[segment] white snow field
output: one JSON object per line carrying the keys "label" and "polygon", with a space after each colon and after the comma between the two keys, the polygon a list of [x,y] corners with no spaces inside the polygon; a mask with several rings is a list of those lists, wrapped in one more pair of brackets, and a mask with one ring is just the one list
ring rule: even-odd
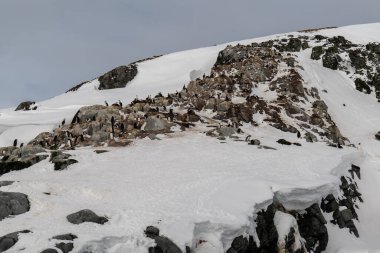
{"label": "white snow field", "polygon": [[[364,200],[357,212],[361,222],[355,222],[361,237],[357,238],[344,229],[328,224],[329,244],[326,253],[364,252],[371,253],[380,252],[380,143],[372,137],[380,128],[380,105],[374,97],[356,91],[353,82],[344,73],[324,68],[320,62],[310,60],[311,49],[298,53],[298,60],[304,69],[301,73],[305,82],[318,88],[321,96],[329,108],[329,112],[343,134],[357,147],[332,148],[323,143],[308,143],[297,139],[303,146],[282,146],[275,142],[280,138],[296,141],[294,134],[285,133],[270,127],[248,127],[244,130],[265,144],[278,150],[259,149],[242,142],[228,140],[224,143],[200,133],[197,129],[160,137],[162,141],[153,141],[147,138],[135,141],[131,146],[120,148],[107,148],[110,152],[96,155],[93,148],[81,148],[70,152],[78,162],[65,171],[54,171],[52,164],[45,160],[27,169],[2,175],[0,180],[18,181],[11,185],[2,187],[1,191],[21,192],[27,194],[31,203],[31,210],[27,213],[0,221],[0,236],[16,231],[28,229],[33,233],[20,235],[18,243],[6,252],[17,252],[32,245],[34,253],[55,245],[56,241],[50,238],[56,234],[73,233],[79,237],[74,241],[75,253],[87,245],[98,247],[96,253],[104,252],[117,253],[147,252],[147,247],[154,243],[142,234],[147,225],[155,225],[182,249],[200,239],[209,241],[198,248],[197,252],[222,253],[228,249],[233,238],[244,233],[255,233],[252,224],[254,211],[265,206],[276,196],[287,208],[303,209],[330,193],[335,193],[339,191],[340,178],[353,163],[361,167],[362,179],[357,181]],[[15,112],[13,108],[0,110],[0,146],[12,145],[14,138],[26,143],[35,137],[40,132],[53,130],[63,119],[71,120],[77,110],[84,105],[103,104],[106,99],[110,104],[119,100],[127,104],[137,96],[141,98],[159,93],[175,92],[197,75],[207,74],[215,62],[218,54],[227,44],[175,53],[137,64],[140,72],[126,88],[100,91],[95,88],[99,85],[97,80],[90,81],[75,92],[69,92],[45,101],[38,102],[38,111]],[[329,36],[343,35],[354,43],[380,42],[380,23],[321,30],[314,33]],[[67,222],[66,216],[82,209],[90,209],[109,218],[109,222],[103,225],[89,223],[74,225]],[[246,44],[270,39],[281,35],[230,43]],[[277,223],[281,227],[292,226],[290,217],[289,224]],[[279,217],[287,214],[279,213]]]}

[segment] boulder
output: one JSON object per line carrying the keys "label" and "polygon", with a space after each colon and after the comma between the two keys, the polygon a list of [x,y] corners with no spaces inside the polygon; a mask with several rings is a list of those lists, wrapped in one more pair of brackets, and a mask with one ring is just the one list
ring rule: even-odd
{"label": "boulder", "polygon": [[137,65],[135,64],[130,64],[132,65],[125,66],[121,66],[114,69],[99,77],[98,79],[100,84],[99,86],[99,90],[111,89],[118,88],[122,88],[126,87],[127,84],[134,79],[138,72]]}
{"label": "boulder", "polygon": [[337,48],[333,47],[327,49],[325,54],[322,58],[323,66],[327,68],[329,68],[333,70],[337,70],[339,65],[339,62],[341,59],[337,53]]}
{"label": "boulder", "polygon": [[300,52],[300,51],[302,47],[302,41],[300,39],[296,38],[290,38],[289,41],[285,47],[285,51],[292,52]]}
{"label": "boulder", "polygon": [[0,175],[13,171],[16,171],[24,169],[29,167],[47,158],[49,156],[45,155],[34,155],[36,156],[31,156],[24,158],[16,160],[9,161],[10,156],[6,161],[0,161]]}
{"label": "boulder", "polygon": [[34,110],[38,108],[35,106],[34,107],[35,103],[34,101],[27,101],[20,103],[15,110],[15,111],[19,111],[21,110],[23,111]]}
{"label": "boulder", "polygon": [[59,249],[64,253],[68,253],[72,251],[74,247],[74,244],[72,243],[67,243],[61,242],[63,243],[59,243],[55,245],[58,249]]}
{"label": "boulder", "polygon": [[321,56],[324,52],[324,50],[322,46],[317,46],[312,48],[311,59],[316,60],[320,60],[321,58]]}
{"label": "boulder", "polygon": [[157,245],[154,247],[149,248],[149,252],[152,253],[157,253],[161,252],[168,253],[182,253],[182,252],[178,246],[168,238],[160,235],[159,229],[155,227],[151,226],[150,226],[146,228],[145,233],[147,237],[153,239]]}
{"label": "boulder", "polygon": [[23,194],[24,193],[8,192],[0,192],[0,221],[5,218],[12,215],[19,215],[29,211],[30,207],[30,204],[27,195]]}
{"label": "boulder", "polygon": [[25,231],[20,231],[8,234],[1,237],[0,238],[0,252],[4,252],[11,248],[12,247],[17,243],[18,239],[18,235],[21,233],[28,233],[31,231],[27,230],[23,230]]}
{"label": "boulder", "polygon": [[73,164],[78,163],[78,161],[74,159],[69,159],[65,160],[58,160],[54,162],[54,170],[57,171],[63,170],[67,168],[69,166]]}
{"label": "boulder", "polygon": [[170,128],[170,125],[166,120],[151,116],[146,119],[144,128],[142,129],[145,131],[157,131],[166,130]]}
{"label": "boulder", "polygon": [[72,214],[71,214],[66,217],[69,222],[73,224],[80,224],[86,222],[90,222],[99,224],[103,224],[109,221],[108,220],[106,217],[101,217],[96,214],[92,211],[88,209],[85,209]]}

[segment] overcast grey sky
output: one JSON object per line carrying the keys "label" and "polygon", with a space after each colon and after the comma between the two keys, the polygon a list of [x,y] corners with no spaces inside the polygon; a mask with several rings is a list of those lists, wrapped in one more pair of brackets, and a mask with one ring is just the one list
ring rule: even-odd
{"label": "overcast grey sky", "polygon": [[328,26],[338,26],[362,23],[380,22],[380,0],[374,0],[199,0],[82,0],[0,0],[0,107],[13,106],[24,100],[42,100],[59,94],[80,82],[94,78],[115,67],[139,59],[154,55],[217,44],[230,41],[308,28]]}

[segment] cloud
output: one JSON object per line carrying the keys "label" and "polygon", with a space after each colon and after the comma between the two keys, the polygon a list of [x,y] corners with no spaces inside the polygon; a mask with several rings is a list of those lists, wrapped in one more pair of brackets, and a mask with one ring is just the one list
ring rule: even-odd
{"label": "cloud", "polygon": [[352,0],[338,1],[324,0],[316,1],[294,0],[285,1],[271,0],[262,1],[256,0],[238,0],[234,1],[220,0],[162,0],[158,1],[148,0],[129,1],[115,0],[102,1],[98,0],[67,0],[63,1],[53,0],[2,0],[0,6],[0,107],[13,106],[26,99],[41,100],[60,94],[76,84],[100,75],[116,66],[149,56],[205,46],[236,40],[302,29],[311,27],[336,26],[359,23],[379,22],[378,12],[380,2],[373,0],[356,1]]}

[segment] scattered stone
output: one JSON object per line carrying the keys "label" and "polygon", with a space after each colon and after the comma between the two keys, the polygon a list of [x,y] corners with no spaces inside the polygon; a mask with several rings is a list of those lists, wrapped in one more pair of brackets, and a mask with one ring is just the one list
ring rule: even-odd
{"label": "scattered stone", "polygon": [[75,235],[70,233],[66,234],[65,234],[54,236],[53,239],[59,240],[63,240],[74,241],[72,240],[79,238]]}
{"label": "scattered stone", "polygon": [[68,221],[73,224],[80,224],[86,222],[91,222],[99,224],[103,224],[109,221],[108,220],[106,217],[101,217],[97,215],[92,211],[88,209],[85,209],[69,215],[68,214],[67,219]]}
{"label": "scattered stone", "polygon": [[26,195],[22,193],[10,192],[0,192],[0,221],[12,215],[19,215],[27,212],[30,208],[30,204],[27,195]]}
{"label": "scattered stone", "polygon": [[62,250],[63,253],[68,253],[72,251],[74,247],[73,243],[67,243],[61,242],[63,243],[59,243],[55,245],[58,249]]}
{"label": "scattered stone", "polygon": [[100,154],[105,153],[110,151],[107,150],[95,150],[93,151],[97,154]]}
{"label": "scattered stone", "polygon": [[283,145],[291,145],[292,143],[284,139],[280,139],[276,142]]}

